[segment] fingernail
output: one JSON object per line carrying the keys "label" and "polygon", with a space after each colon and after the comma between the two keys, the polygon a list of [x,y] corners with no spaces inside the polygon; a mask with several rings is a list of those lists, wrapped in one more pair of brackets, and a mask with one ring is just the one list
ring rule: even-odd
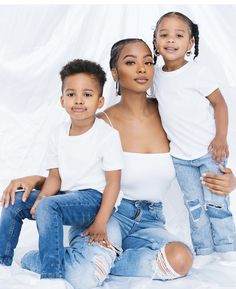
{"label": "fingernail", "polygon": [[203,181],[200,182],[204,185],[205,185],[205,182]]}
{"label": "fingernail", "polygon": [[200,180],[203,180],[203,177],[201,175]]}
{"label": "fingernail", "polygon": [[203,177],[206,176],[206,173],[203,173],[202,175]]}
{"label": "fingernail", "polygon": [[25,202],[26,200],[26,198],[22,198],[22,201]]}

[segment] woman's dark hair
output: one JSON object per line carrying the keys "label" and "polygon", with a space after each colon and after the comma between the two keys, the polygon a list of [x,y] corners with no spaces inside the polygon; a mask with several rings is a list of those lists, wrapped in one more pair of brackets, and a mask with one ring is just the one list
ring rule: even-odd
{"label": "woman's dark hair", "polygon": [[176,16],[180,18],[184,21],[186,22],[189,27],[191,33],[190,35],[191,39],[193,37],[195,42],[194,49],[194,59],[198,56],[199,52],[199,32],[198,25],[194,23],[185,15],[179,12],[168,12],[160,17],[160,18],[156,24],[156,27],[153,34],[153,40],[154,58],[154,63],[156,63],[157,57],[157,50],[155,44],[156,46],[156,34],[159,25],[164,18],[169,17]]}
{"label": "woman's dark hair", "polygon": [[110,63],[110,68],[111,70],[116,67],[117,62],[121,52],[125,45],[129,44],[130,43],[142,42],[148,46],[142,39],[136,38],[126,38],[128,39],[123,39],[113,44],[112,48],[111,49],[110,56],[110,60],[109,65]]}

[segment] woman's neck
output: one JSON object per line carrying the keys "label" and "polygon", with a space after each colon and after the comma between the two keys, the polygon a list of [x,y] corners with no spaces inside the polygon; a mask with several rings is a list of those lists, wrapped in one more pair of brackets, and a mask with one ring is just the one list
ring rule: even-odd
{"label": "woman's neck", "polygon": [[119,104],[123,111],[126,111],[127,115],[128,115],[131,117],[137,117],[145,116],[149,114],[150,102],[146,96],[146,94],[133,94],[129,93],[129,95],[124,94],[121,96],[121,100]]}

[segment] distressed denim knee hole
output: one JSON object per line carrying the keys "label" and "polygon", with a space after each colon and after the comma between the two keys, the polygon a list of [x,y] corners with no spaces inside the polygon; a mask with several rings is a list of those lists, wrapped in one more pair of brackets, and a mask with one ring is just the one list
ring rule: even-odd
{"label": "distressed denim knee hole", "polygon": [[188,201],[186,202],[187,204],[188,209],[189,207],[189,211],[192,217],[193,221],[195,221],[195,222],[199,220],[201,216],[202,211],[203,209],[198,199],[195,200]]}
{"label": "distressed denim knee hole", "polygon": [[226,208],[225,209],[224,204],[217,204],[209,202],[206,205],[207,213],[209,217],[215,218],[222,219],[230,217],[232,217],[232,213]]}

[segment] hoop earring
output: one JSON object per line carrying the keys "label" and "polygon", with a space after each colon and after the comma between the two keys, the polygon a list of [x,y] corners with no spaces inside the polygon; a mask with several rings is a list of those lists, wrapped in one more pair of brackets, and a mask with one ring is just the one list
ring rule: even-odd
{"label": "hoop earring", "polygon": [[191,50],[188,50],[186,53],[187,58],[188,57],[192,54]]}
{"label": "hoop earring", "polygon": [[120,86],[118,81],[116,81],[116,96],[119,96],[120,94]]}
{"label": "hoop earring", "polygon": [[160,52],[157,50],[155,50],[154,54],[157,58],[158,57],[160,56]]}

